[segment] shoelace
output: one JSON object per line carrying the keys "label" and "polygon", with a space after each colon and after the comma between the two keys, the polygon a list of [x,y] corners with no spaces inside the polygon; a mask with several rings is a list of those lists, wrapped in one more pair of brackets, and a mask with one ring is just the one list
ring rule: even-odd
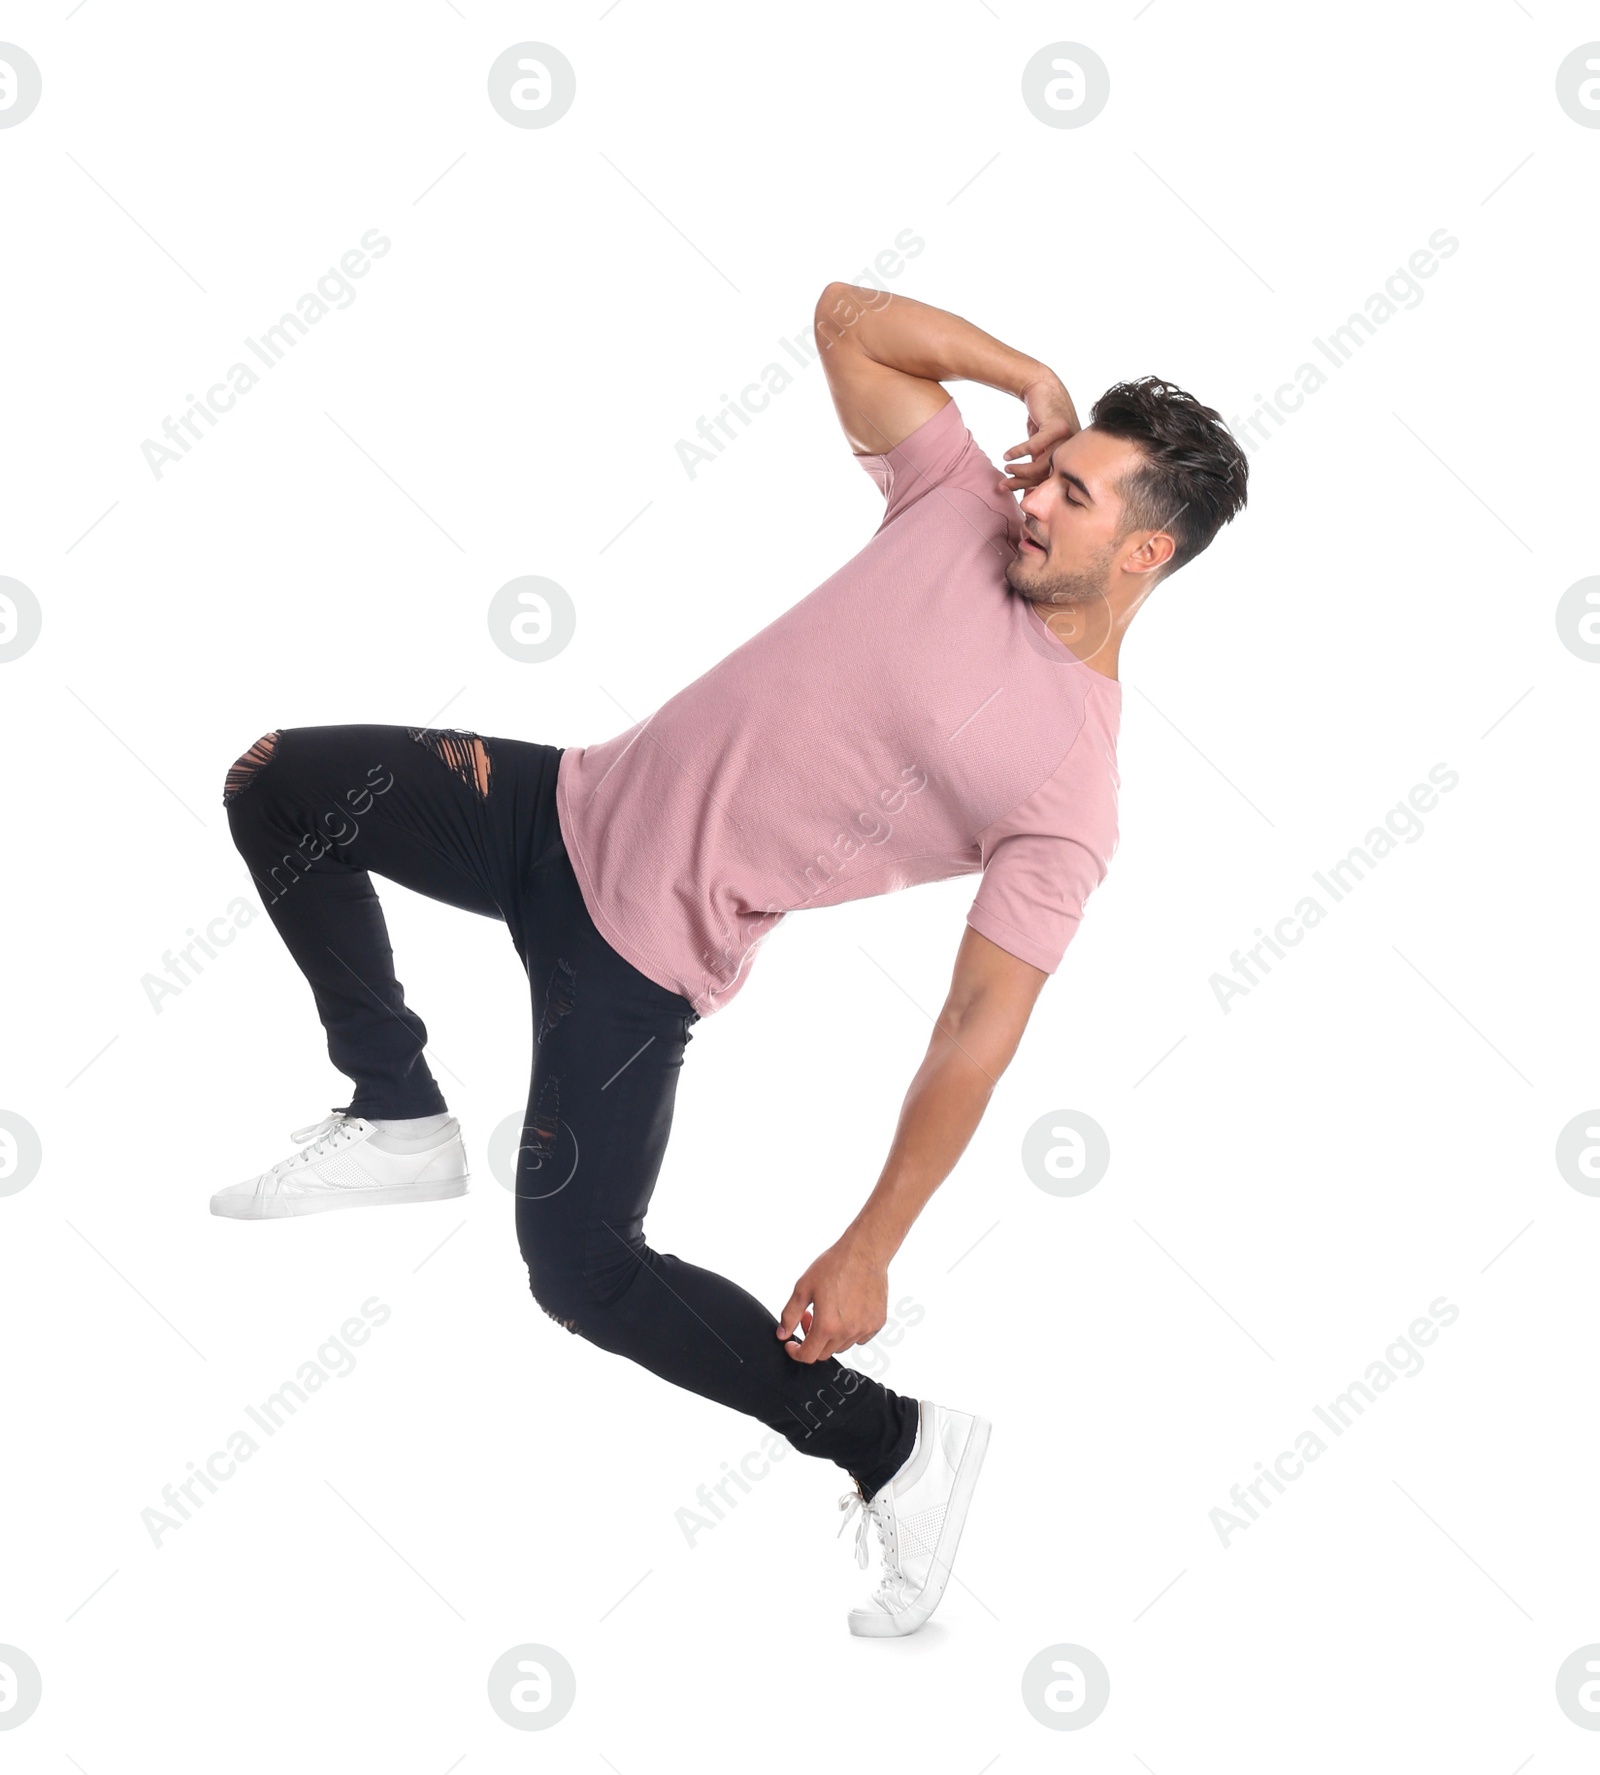
{"label": "shoelace", "polygon": [[838,1506],[844,1513],[836,1538],[843,1533],[852,1516],[859,1512],[855,1542],[855,1552],[858,1565],[865,1569],[869,1561],[868,1521],[873,1522],[877,1528],[884,1567],[884,1576],[872,1599],[890,1610],[897,1610],[911,1600],[916,1591],[911,1581],[899,1568],[892,1557],[885,1513],[874,1510],[857,1489],[838,1498]]}
{"label": "shoelace", "polygon": [[877,1529],[886,1582],[904,1579],[893,1554],[887,1523],[887,1512],[878,1510],[865,1500],[857,1489],[839,1497],[839,1508],[845,1512],[836,1536],[841,1535],[855,1513],[860,1512],[855,1540],[855,1554],[858,1565],[865,1569],[869,1561],[868,1522],[872,1522]]}
{"label": "shoelace", "polygon": [[[855,1540],[855,1555],[857,1564],[864,1569],[869,1563],[868,1519],[876,1520],[859,1490],[852,1490],[838,1498],[838,1508],[845,1513],[835,1537],[839,1538],[855,1513],[860,1512]],[[878,1520],[880,1542],[887,1562],[887,1542],[882,1522]]]}
{"label": "shoelace", "polygon": [[276,1164],[262,1174],[256,1193],[261,1194],[276,1186],[290,1169],[313,1162],[354,1137],[346,1112],[337,1110],[319,1122],[294,1131],[291,1136],[304,1149]]}

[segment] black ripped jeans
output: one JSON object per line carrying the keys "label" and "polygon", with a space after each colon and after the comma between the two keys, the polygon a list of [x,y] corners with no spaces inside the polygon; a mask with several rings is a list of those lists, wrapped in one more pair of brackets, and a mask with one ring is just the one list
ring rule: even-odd
{"label": "black ripped jeans", "polygon": [[424,1059],[427,1028],[403,996],[372,874],[505,924],[531,983],[534,1065],[516,1171],[515,1224],[535,1300],[567,1329],[679,1386],[760,1420],[801,1452],[837,1462],[871,1495],[906,1461],[916,1432],[917,1402],[834,1360],[796,1363],[774,1337],[778,1317],[733,1281],[648,1245],[642,1228],[670,1132],[679,1073],[697,1014],[688,1000],[651,980],[610,947],[591,921],[562,838],[555,801],[559,747],[402,726],[343,725],[284,729],[265,737],[230,770],[224,794],[230,829],[272,921],[310,985],[333,1063],[356,1087],[347,1113],[377,1119],[441,1113],[447,1105]]}

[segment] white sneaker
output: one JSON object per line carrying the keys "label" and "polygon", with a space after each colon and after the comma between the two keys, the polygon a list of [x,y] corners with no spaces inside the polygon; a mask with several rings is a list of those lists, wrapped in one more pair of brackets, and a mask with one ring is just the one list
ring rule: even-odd
{"label": "white sneaker", "polygon": [[469,1172],[458,1120],[452,1116],[435,1134],[416,1142],[381,1133],[370,1121],[336,1111],[322,1121],[292,1133],[303,1149],[256,1177],[218,1191],[210,1201],[212,1215],[248,1220],[277,1219],[348,1207],[431,1201],[466,1194]]}
{"label": "white sneaker", "polygon": [[944,1593],[990,1434],[990,1421],[920,1400],[917,1436],[905,1465],[868,1501],[858,1487],[838,1500],[844,1516],[839,1533],[859,1508],[856,1560],[864,1568],[868,1564],[867,1525],[870,1519],[877,1528],[884,1568],[884,1579],[868,1604],[851,1610],[847,1619],[852,1634],[871,1638],[912,1634],[929,1619]]}

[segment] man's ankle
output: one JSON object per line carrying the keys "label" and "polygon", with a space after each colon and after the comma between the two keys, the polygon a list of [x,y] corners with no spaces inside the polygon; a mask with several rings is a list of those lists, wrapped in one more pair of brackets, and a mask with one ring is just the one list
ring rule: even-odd
{"label": "man's ankle", "polygon": [[367,1117],[374,1127],[383,1132],[405,1137],[423,1135],[434,1132],[441,1128],[451,1119],[448,1110],[434,1114],[404,1118],[389,1118]]}

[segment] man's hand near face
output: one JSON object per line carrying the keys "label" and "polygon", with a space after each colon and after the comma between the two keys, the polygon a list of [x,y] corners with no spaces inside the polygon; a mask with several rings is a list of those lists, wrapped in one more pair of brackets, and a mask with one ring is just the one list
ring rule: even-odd
{"label": "man's hand near face", "polygon": [[[1008,484],[1013,491],[1025,491],[1046,479],[1051,471],[1051,458],[1056,447],[1081,429],[1073,403],[1065,387],[1053,373],[1048,372],[1025,386],[1019,394],[1027,410],[1030,434],[1024,442],[1006,451],[1003,460],[1008,466]],[[1013,461],[1024,456],[1031,458],[1025,463]]]}

